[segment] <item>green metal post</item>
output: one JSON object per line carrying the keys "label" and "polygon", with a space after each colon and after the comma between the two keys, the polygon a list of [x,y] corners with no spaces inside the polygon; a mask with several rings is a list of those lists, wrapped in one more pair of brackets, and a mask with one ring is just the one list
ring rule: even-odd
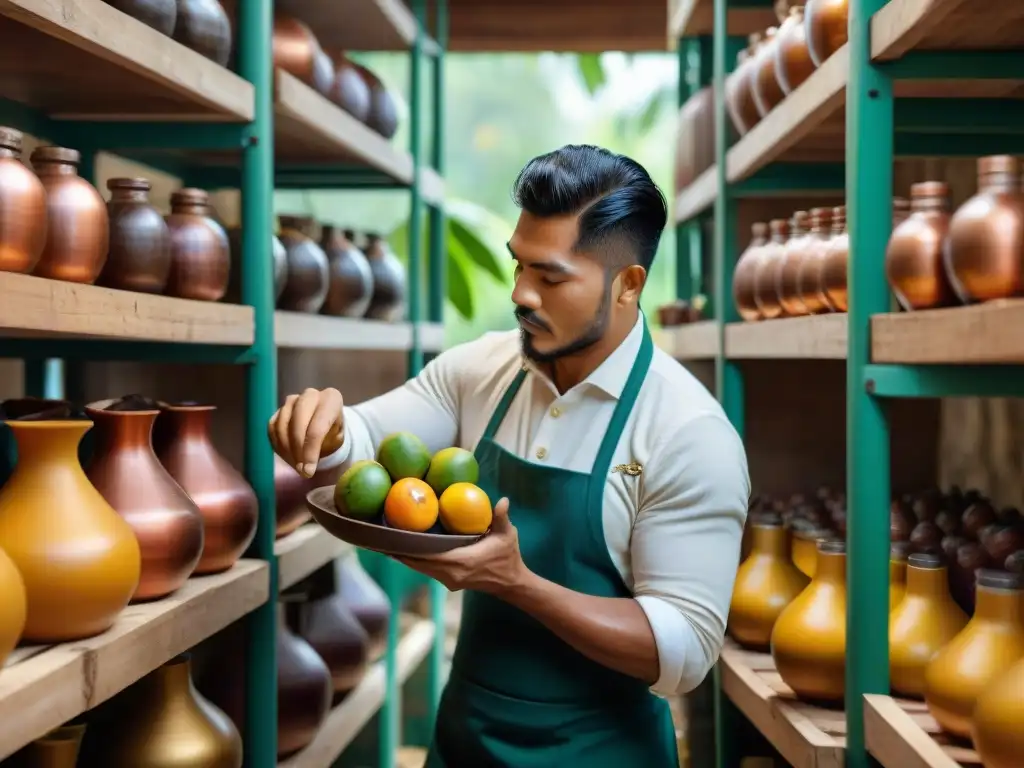
{"label": "green metal post", "polygon": [[274,554],[275,522],[275,499],[272,449],[266,437],[266,426],[277,405],[277,372],[274,333],[274,303],[270,243],[273,214],[273,182],[274,144],[272,98],[272,36],[273,0],[247,0],[239,6],[238,39],[238,73],[254,85],[255,103],[252,138],[242,152],[242,301],[255,309],[254,361],[246,369],[246,429],[245,470],[259,500],[259,522],[252,553],[270,563],[270,600],[247,617],[248,626],[245,761],[247,768],[274,768],[277,764],[277,735],[276,603],[278,591],[277,564]]}
{"label": "green metal post", "polygon": [[889,311],[890,302],[887,285],[877,277],[883,273],[885,249],[892,225],[893,99],[891,80],[872,64],[870,54],[870,19],[886,0],[853,0],[850,5],[849,26],[850,57],[846,120],[847,197],[851,260],[849,287],[847,383],[847,452],[848,544],[847,653],[845,691],[848,768],[865,768],[871,764],[864,741],[863,694],[889,692],[888,657],[888,597],[890,446],[887,418],[881,403],[865,390],[864,369],[870,362],[870,315]]}
{"label": "green metal post", "polygon": [[[676,256],[675,261],[676,297],[688,301],[692,296],[693,290],[690,254],[691,242],[691,222],[682,222],[675,225],[675,238]],[[678,75],[678,107],[682,107],[691,95],[690,46],[689,38],[682,38],[677,43]],[[670,213],[674,220],[674,209]]]}

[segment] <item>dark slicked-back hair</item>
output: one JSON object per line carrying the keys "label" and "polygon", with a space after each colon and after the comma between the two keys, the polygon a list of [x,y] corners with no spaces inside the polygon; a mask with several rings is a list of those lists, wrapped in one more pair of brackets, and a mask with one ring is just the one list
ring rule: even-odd
{"label": "dark slicked-back hair", "polygon": [[579,236],[575,249],[601,252],[608,268],[639,264],[649,271],[667,220],[667,208],[664,196],[643,167],[631,158],[591,145],[567,145],[553,152],[533,158],[521,171],[514,185],[512,196],[517,206],[536,217],[579,214]]}

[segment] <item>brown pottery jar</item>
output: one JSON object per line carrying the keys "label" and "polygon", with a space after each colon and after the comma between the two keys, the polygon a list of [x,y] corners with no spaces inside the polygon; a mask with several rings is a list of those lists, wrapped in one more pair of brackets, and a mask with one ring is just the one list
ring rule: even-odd
{"label": "brown pottery jar", "polygon": [[1021,168],[1019,159],[1009,156],[992,156],[978,159],[978,192],[961,206],[950,219],[946,255],[946,268],[954,290],[963,302],[984,301],[1015,296],[1024,292],[1024,194],[1021,190]]}
{"label": "brown pottery jar", "polygon": [[173,36],[175,40],[222,66],[226,66],[230,58],[232,46],[232,31],[228,17],[218,0],[177,0],[177,18]]}
{"label": "brown pottery jar", "polygon": [[91,284],[99,277],[107,256],[109,241],[109,225],[106,204],[96,189],[87,181],[78,175],[80,153],[73,149],[49,146],[36,148],[30,160],[46,191],[48,229],[45,247],[33,273],[37,276],[71,282]]}
{"label": "brown pottery jar", "polygon": [[273,65],[291,74],[325,95],[329,93],[334,80],[335,74],[333,65],[322,49],[311,29],[303,22],[293,17],[277,12],[274,17],[273,36]]}
{"label": "brown pottery jar", "polygon": [[176,27],[177,13],[177,0],[105,0],[108,4],[129,15],[167,36],[172,36]]}
{"label": "brown pottery jar", "polygon": [[778,273],[777,289],[780,305],[784,316],[794,317],[809,314],[802,300],[798,278],[811,243],[808,228],[810,222],[808,212],[798,210],[791,219],[791,236],[784,246]]}
{"label": "brown pottery jar", "polygon": [[741,87],[749,88],[749,80],[746,79],[745,70],[749,62],[749,50],[745,49],[738,52],[735,68],[725,77],[725,103],[728,116],[737,134],[741,136],[748,132],[751,126],[746,124],[739,110],[739,92]]}
{"label": "brown pottery jar", "polygon": [[754,274],[754,300],[762,319],[774,319],[782,316],[782,308],[779,302],[777,287],[778,275],[782,262],[784,247],[789,235],[789,222],[783,219],[776,219],[769,222],[771,236],[769,242],[762,247]]}
{"label": "brown pottery jar", "polygon": [[780,86],[776,74],[776,51],[779,42],[777,35],[778,31],[776,27],[770,27],[765,34],[765,39],[755,55],[752,70],[752,89],[755,103],[761,117],[765,117],[770,111],[784,99],[785,95]]}
{"label": "brown pottery jar", "polygon": [[365,123],[368,119],[371,107],[371,92],[369,86],[356,67],[343,52],[336,52],[332,57],[334,68],[336,73],[332,87],[328,95],[335,103],[359,121]]}
{"label": "brown pottery jar", "polygon": [[195,570],[196,574],[218,573],[230,569],[243,554],[255,535],[258,515],[258,503],[253,490],[238,471],[218,452],[211,441],[210,430],[214,406],[191,404],[162,404],[162,411],[157,421],[157,455],[169,473],[193,500],[203,517],[205,530],[203,553]]}
{"label": "brown pottery jar", "polygon": [[847,299],[847,284],[848,274],[847,269],[849,253],[849,237],[846,226],[846,213],[845,206],[834,207],[832,213],[832,237],[822,262],[821,273],[821,285],[833,310],[840,312],[846,312],[848,308]]}
{"label": "brown pottery jar", "polygon": [[886,278],[900,305],[908,311],[940,307],[950,304],[954,296],[943,265],[943,249],[949,225],[949,188],[945,182],[931,181],[914,184],[911,188],[912,213],[895,227],[886,250]]}
{"label": "brown pottery jar", "polygon": [[369,663],[369,638],[365,630],[340,595],[334,594],[302,603],[299,607],[299,635],[310,644],[330,670],[335,699],[345,695],[357,686],[366,673]]}
{"label": "brown pottery jar", "polygon": [[362,317],[366,314],[373,296],[374,285],[373,274],[367,257],[348,239],[340,228],[333,226],[323,226],[322,231],[321,246],[327,257],[329,268],[329,289],[322,308],[323,314],[357,318]]}
{"label": "brown pottery jar", "polygon": [[324,661],[307,641],[294,634],[285,622],[283,605],[279,604],[277,633],[278,757],[282,758],[300,751],[314,739],[329,711],[332,698],[332,681],[330,671]]}
{"label": "brown pottery jar", "polygon": [[319,313],[326,299],[330,283],[328,257],[314,239],[316,223],[312,218],[295,216],[279,216],[281,229],[279,235],[287,256],[287,281],[278,306],[284,310],[311,313]]}
{"label": "brown pottery jar", "polygon": [[36,739],[10,758],[10,764],[16,768],[77,768],[82,741],[86,728],[86,724],[74,724],[59,727]]}
{"label": "brown pottery jar", "polygon": [[334,591],[351,611],[366,632],[369,639],[368,652],[370,661],[376,661],[384,654],[387,644],[387,636],[391,613],[391,603],[384,591],[363,568],[357,554],[353,552],[335,560],[333,566]]}
{"label": "brown pottery jar", "polygon": [[693,94],[680,109],[677,122],[675,169],[676,190],[680,191],[694,182],[698,176],[714,164],[714,107],[713,88],[705,87]]}
{"label": "brown pottery jar", "polygon": [[310,519],[311,514],[306,504],[306,495],[311,487],[310,481],[303,477],[285,461],[275,454],[274,459],[274,475],[276,519],[275,535],[279,538],[294,531]]}
{"label": "brown pottery jar", "polygon": [[20,161],[23,144],[23,134],[11,128],[0,127],[0,271],[23,273],[32,272],[43,253],[47,237],[47,196],[42,181]]}
{"label": "brown pottery jar", "polygon": [[829,57],[845,44],[848,38],[848,0],[807,0],[804,11],[807,43],[812,61],[818,68]]}
{"label": "brown pottery jar", "polygon": [[145,293],[160,294],[165,290],[171,270],[170,232],[163,217],[149,202],[150,181],[142,178],[112,178],[106,184],[112,195],[107,207],[110,226],[110,239],[107,259],[99,279],[100,284],[108,287]]}
{"label": "brown pottery jar", "polygon": [[810,227],[805,247],[805,255],[800,265],[796,279],[798,296],[809,314],[818,314],[831,311],[831,306],[826,295],[821,287],[820,280],[822,266],[831,238],[831,209],[822,207],[811,208],[809,219]]}
{"label": "brown pottery jar", "polygon": [[734,301],[741,318],[746,321],[754,321],[761,318],[760,311],[755,301],[754,280],[763,251],[763,247],[767,244],[768,224],[761,222],[752,224],[752,240],[737,261],[733,275],[733,293]]}
{"label": "brown pottery jar", "polygon": [[806,36],[806,27],[804,17],[804,8],[801,4],[789,7],[789,16],[781,23],[777,36],[778,43],[775,49],[775,73],[782,92],[787,95],[801,85],[814,71],[816,66],[810,56]]}
{"label": "brown pottery jar", "polygon": [[366,317],[379,320],[398,321],[404,308],[406,280],[405,268],[380,235],[373,233],[367,233],[367,244],[365,253],[369,261],[373,278],[373,293]]}
{"label": "brown pottery jar", "polygon": [[396,108],[393,99],[377,76],[365,67],[354,64],[370,90],[370,107],[366,122],[369,127],[387,139],[391,139],[397,131],[398,120]]}
{"label": "brown pottery jar", "polygon": [[[242,228],[237,226],[227,229],[230,257],[230,272],[228,288],[223,299],[231,303],[242,303],[241,287],[243,263],[242,242]],[[274,300],[276,304],[284,290],[287,279],[287,254],[282,244],[277,236],[271,234],[271,247],[270,251],[273,267]]]}
{"label": "brown pottery jar", "polygon": [[734,117],[734,124],[739,134],[743,135],[753,128],[761,119],[753,94],[754,62],[756,53],[762,42],[762,33],[755,33],[749,36],[748,46],[741,61],[738,57],[736,68],[733,73],[731,97],[727,96],[733,105]]}
{"label": "brown pottery jar", "polygon": [[199,189],[185,188],[171,194],[171,212],[166,219],[171,238],[171,268],[166,291],[168,295],[179,298],[218,302],[226,293],[230,275],[230,247],[225,229],[210,215],[208,192]]}
{"label": "brown pottery jar", "polygon": [[971,737],[983,765],[987,768],[1019,768],[1024,750],[1024,659],[1020,659],[983,689],[978,698],[973,711]]}

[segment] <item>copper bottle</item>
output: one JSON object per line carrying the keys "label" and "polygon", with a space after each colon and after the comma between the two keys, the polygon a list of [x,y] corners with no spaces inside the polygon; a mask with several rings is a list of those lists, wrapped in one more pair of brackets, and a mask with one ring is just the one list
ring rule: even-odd
{"label": "copper bottle", "polygon": [[336,52],[332,57],[336,75],[328,96],[339,106],[359,121],[366,122],[369,116],[371,105],[371,92],[369,86],[356,67],[343,52]]}
{"label": "copper bottle", "polygon": [[279,216],[281,229],[279,237],[287,253],[287,279],[285,288],[279,300],[279,308],[284,310],[311,313],[319,312],[326,299],[330,283],[328,258],[313,237],[316,227],[315,221],[309,217],[289,216]]}
{"label": "copper bottle", "polygon": [[734,301],[741,318],[746,321],[752,321],[760,319],[760,311],[755,301],[754,280],[763,251],[763,247],[767,242],[768,224],[761,222],[752,224],[752,240],[737,261],[733,275],[733,291]]}
{"label": "copper bottle", "polygon": [[796,282],[798,296],[809,314],[818,314],[831,311],[827,296],[822,290],[820,284],[820,272],[831,236],[831,208],[815,207],[809,211],[809,232],[806,240],[804,255],[797,273]]}
{"label": "copper bottle", "polygon": [[806,37],[811,59],[816,66],[820,67],[825,60],[845,44],[848,38],[848,0],[807,0],[804,11],[806,31]]}
{"label": "copper bottle", "polygon": [[212,60],[221,66],[226,66],[230,57],[232,46],[232,32],[228,17],[218,0],[177,0],[177,20],[173,35],[174,39],[191,49]]}
{"label": "copper bottle", "polygon": [[171,270],[170,233],[162,215],[149,202],[148,194],[152,184],[144,178],[114,178],[108,180],[107,185],[112,194],[107,206],[110,228],[110,239],[107,259],[98,282],[108,287],[145,293],[160,294],[165,290]]}
{"label": "copper bottle", "polygon": [[889,571],[889,606],[890,612],[896,608],[905,596],[909,551],[909,545],[905,542],[891,542],[890,550]]}
{"label": "copper bottle", "polygon": [[771,236],[769,242],[762,247],[754,274],[754,300],[762,319],[775,319],[783,314],[777,291],[778,275],[782,262],[784,247],[789,235],[789,222],[782,219],[776,219],[769,222]]}
{"label": "copper bottle", "polygon": [[833,208],[832,215],[833,234],[822,262],[821,284],[830,304],[835,311],[846,312],[848,308],[847,299],[847,267],[849,255],[849,237],[846,226],[845,205]]}
{"label": "copper bottle", "polygon": [[931,660],[925,674],[925,698],[930,712],[942,729],[962,738],[970,738],[971,717],[977,699],[986,686],[1006,672],[1010,665],[1024,657],[1024,579],[1020,575],[985,569],[978,573],[975,613],[965,628]]}
{"label": "copper bottle", "polygon": [[326,664],[330,671],[335,700],[354,689],[364,677],[369,665],[369,638],[365,630],[340,595],[335,594],[307,601],[299,606],[299,635],[308,642]]}
{"label": "copper bottle", "polygon": [[30,273],[35,267],[43,253],[47,235],[47,203],[46,192],[38,177],[20,161],[23,144],[23,133],[12,128],[0,127],[0,271],[23,273]]}
{"label": "copper bottle", "polygon": [[166,291],[168,295],[179,298],[218,302],[226,293],[230,275],[230,248],[226,232],[220,224],[210,216],[208,193],[201,189],[185,188],[171,194],[171,213],[166,218],[171,240],[171,268]]}
{"label": "copper bottle", "polygon": [[752,126],[747,124],[740,112],[740,89],[745,87],[749,91],[750,85],[746,75],[745,70],[749,63],[750,49],[745,49],[738,52],[735,68],[725,78],[725,103],[728,116],[737,134],[741,136],[748,132]]}
{"label": "copper bottle", "polygon": [[391,604],[386,594],[361,565],[358,555],[354,552],[335,560],[333,565],[334,583],[334,590],[353,613],[368,635],[369,641],[368,652],[370,660],[374,661],[381,657],[386,650],[388,629],[391,613]]}
{"label": "copper bottle", "polygon": [[752,68],[752,89],[755,103],[760,115],[764,117],[785,98],[785,94],[779,85],[776,73],[776,50],[778,46],[777,27],[770,27],[765,33],[765,39],[755,55]]}
{"label": "copper bottle", "polygon": [[303,21],[276,11],[274,16],[273,37],[273,60],[274,66],[288,72],[323,94],[329,94],[335,75],[333,65],[322,49],[311,29]]}
{"label": "copper bottle", "polygon": [[923,698],[925,690],[925,670],[932,658],[966,626],[968,618],[950,596],[947,570],[941,556],[930,554],[913,554],[908,560],[906,570],[906,595],[891,614],[889,624],[890,678],[892,690],[899,695],[912,698]]}
{"label": "copper bottle", "polygon": [[792,317],[806,315],[808,311],[802,300],[798,279],[800,271],[810,245],[809,224],[809,214],[804,211],[796,211],[790,222],[791,236],[784,246],[777,274],[777,289],[779,302],[783,315]]}
{"label": "copper bottle", "polygon": [[205,536],[202,556],[195,570],[196,574],[216,573],[229,569],[243,554],[255,535],[258,515],[258,505],[255,493],[239,472],[216,450],[209,436],[214,406],[189,404],[162,404],[162,411],[157,421],[157,453],[162,464],[196,504],[204,520]]}
{"label": "copper bottle", "polygon": [[366,314],[373,296],[373,274],[367,257],[347,239],[340,228],[333,226],[324,226],[322,230],[321,246],[327,256],[329,265],[329,290],[322,309],[323,314],[351,317],[362,317]]}
{"label": "copper bottle", "polygon": [[778,41],[775,51],[775,73],[782,92],[787,95],[801,85],[814,71],[816,67],[810,56],[806,36],[806,27],[804,21],[804,6],[794,5],[789,7],[789,16],[781,23],[777,36]]}
{"label": "copper bottle", "polygon": [[125,398],[94,403],[85,409],[95,423],[93,456],[87,471],[88,478],[106,500],[131,526],[139,543],[142,561],[140,582],[133,597],[134,602],[165,597],[179,589],[193,572],[203,551],[204,533],[203,519],[197,506],[158,461],[152,445],[152,430],[160,409],[140,399]]}
{"label": "copper bottle", "polygon": [[732,100],[735,112],[734,123],[738,133],[742,135],[752,129],[761,119],[753,94],[754,62],[757,51],[763,42],[761,33],[754,33],[748,37],[748,46],[742,61],[738,60],[736,68],[733,73]]}
{"label": "copper bottle", "polygon": [[379,234],[367,233],[367,244],[365,252],[368,258],[373,278],[373,295],[365,317],[378,320],[395,321],[400,319],[404,309],[406,281],[405,268]]}
{"label": "copper bottle", "polygon": [[983,765],[987,768],[1018,768],[1024,749],[1024,659],[1020,659],[985,687],[978,697],[973,711],[971,737]]}
{"label": "copper bottle", "polygon": [[365,123],[372,129],[386,138],[391,139],[397,131],[398,119],[394,101],[379,78],[371,71],[360,65],[355,65],[366,83],[370,91],[370,109]]}
{"label": "copper bottle", "polygon": [[311,488],[311,483],[286,462],[275,454],[274,459],[274,476],[276,511],[276,522],[275,535],[279,538],[292,532],[311,518],[311,514],[306,504],[306,494]]}
{"label": "copper bottle", "polygon": [[945,182],[929,181],[912,185],[911,192],[913,209],[911,214],[895,227],[886,250],[886,277],[893,292],[902,307],[907,310],[935,308],[949,304],[954,297],[945,272],[942,253],[949,224],[949,188]]}
{"label": "copper bottle", "polygon": [[172,36],[175,29],[177,17],[177,7],[176,0],[105,0],[108,4],[129,15],[167,36]]}
{"label": "copper bottle", "polygon": [[1021,190],[1021,168],[1019,159],[1009,156],[992,156],[978,159],[978,192],[961,206],[951,217],[945,255],[947,272],[954,290],[963,302],[984,301],[1015,296],[1024,292],[1024,194]]}
{"label": "copper bottle", "polygon": [[85,724],[73,724],[59,727],[36,739],[10,758],[13,768],[75,768],[78,763],[80,749],[86,728]]}
{"label": "copper bottle", "polygon": [[73,282],[93,284],[99,276],[107,256],[109,241],[109,224],[105,202],[96,189],[87,181],[78,176],[79,151],[66,148],[49,146],[37,148],[31,155],[31,162],[46,191],[47,217],[48,222],[46,244],[33,272],[36,276]]}
{"label": "copper bottle", "polygon": [[[241,241],[242,231],[241,227],[232,227],[227,230],[230,256],[230,272],[228,288],[223,300],[230,303],[242,303],[241,286],[243,263],[243,258]],[[271,234],[271,244],[270,255],[273,263],[274,297],[275,303],[279,300],[287,282],[287,254],[282,243],[277,236]]]}
{"label": "copper bottle", "polygon": [[714,165],[714,130],[715,122],[713,89],[709,86],[699,90],[690,97],[681,108],[678,114],[676,140],[675,167],[675,182],[677,191],[689,186],[702,173]]}
{"label": "copper bottle", "polygon": [[292,633],[285,621],[283,604],[278,604],[277,648],[278,722],[278,757],[281,758],[295,753],[306,747],[315,738],[329,711],[332,698],[332,683],[330,671],[324,661],[307,641]]}

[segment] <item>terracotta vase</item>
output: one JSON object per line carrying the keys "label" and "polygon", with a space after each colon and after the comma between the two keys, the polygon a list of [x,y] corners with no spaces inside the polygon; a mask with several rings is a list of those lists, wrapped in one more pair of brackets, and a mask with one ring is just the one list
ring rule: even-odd
{"label": "terracotta vase", "polygon": [[833,208],[832,215],[832,237],[822,262],[821,275],[821,284],[829,302],[835,311],[846,312],[848,308],[847,299],[847,266],[849,255],[849,237],[846,226],[845,206]]}
{"label": "terracotta vase", "polygon": [[802,301],[798,277],[810,243],[809,227],[810,221],[808,213],[804,211],[796,211],[790,222],[790,238],[784,245],[777,272],[777,281],[776,285],[779,303],[783,316],[792,317],[804,315],[809,313]]}
{"label": "terracotta vase", "polygon": [[754,321],[762,318],[755,299],[754,280],[763,251],[764,247],[768,241],[768,224],[761,222],[752,224],[752,238],[750,243],[738,259],[733,274],[733,295],[735,304],[741,318],[746,321]]}
{"label": "terracotta vase", "polygon": [[978,192],[961,206],[950,219],[945,258],[949,279],[958,297],[965,302],[1007,298],[1024,293],[1024,194],[1021,190],[1021,168],[1019,159],[1009,156],[992,156],[978,159]]}
{"label": "terracotta vase", "polygon": [[370,128],[388,139],[392,138],[397,130],[398,120],[396,107],[392,98],[379,78],[371,71],[360,65],[355,65],[370,90],[370,108],[365,122]]}
{"label": "terracotta vase", "polygon": [[809,525],[805,527],[793,526],[791,534],[791,550],[793,563],[804,574],[809,578],[813,578],[816,572],[818,558],[817,547],[819,542],[830,538],[831,532],[823,528]]}
{"label": "terracotta vase", "polygon": [[811,59],[816,66],[820,67],[825,60],[845,44],[848,38],[848,0],[807,0],[804,11],[806,31],[806,37]]}
{"label": "terracotta vase", "polygon": [[237,729],[228,716],[198,692],[193,684],[189,655],[178,657],[156,669],[126,693],[127,702],[119,716],[102,734],[102,765],[106,768],[181,768],[186,765],[207,768],[242,768],[242,741]]}
{"label": "terracotta vase", "polygon": [[329,289],[321,311],[325,314],[348,317],[362,317],[366,314],[373,296],[373,274],[367,257],[346,238],[342,230],[333,226],[323,226],[322,231],[321,247],[327,256],[329,268]]}
{"label": "terracotta vase", "polygon": [[768,650],[774,625],[782,610],[807,586],[809,579],[792,563],[790,543],[780,515],[762,514],[751,524],[752,546],[751,553],[738,570],[731,600],[728,622],[728,633],[743,646],[760,650]]}
{"label": "terracotta vase", "polygon": [[909,310],[940,307],[951,303],[954,296],[943,265],[943,248],[949,225],[949,188],[945,182],[930,181],[911,185],[913,212],[895,227],[886,250],[886,278],[896,298],[904,309]]}
{"label": "terracotta vase", "polygon": [[802,699],[824,703],[842,702],[844,691],[846,624],[846,542],[833,539],[818,543],[818,561],[815,574],[807,588],[785,608],[776,621],[771,640],[771,652],[781,679]]}
{"label": "terracotta vase", "polygon": [[973,711],[971,737],[984,768],[1019,768],[1024,750],[1024,659],[1017,662],[983,689],[977,700]]}
{"label": "terracotta vase", "polygon": [[774,319],[782,316],[782,309],[777,292],[778,274],[782,264],[785,244],[789,238],[790,223],[782,219],[776,219],[769,222],[770,240],[761,250],[754,273],[754,300],[762,319]]}
{"label": "terracotta vase", "polygon": [[275,534],[279,538],[293,532],[311,518],[311,514],[306,504],[306,494],[311,488],[311,483],[286,462],[275,454],[274,459],[274,476],[276,511],[276,525]]}
{"label": "terracotta vase", "polygon": [[218,452],[211,441],[210,430],[214,406],[191,404],[162,404],[162,410],[157,422],[157,455],[171,476],[193,500],[203,517],[205,533],[202,555],[195,569],[195,574],[209,574],[228,570],[242,556],[255,535],[258,517],[258,503],[253,490],[238,471]]}
{"label": "terracotta vase", "polygon": [[369,637],[368,654],[370,661],[376,661],[384,654],[387,644],[387,635],[391,614],[391,604],[386,594],[361,565],[357,554],[351,553],[334,561],[334,591],[355,616]]}
{"label": "terracotta vase", "polygon": [[316,228],[315,221],[307,217],[279,216],[281,228],[279,237],[287,253],[287,282],[279,301],[279,307],[284,310],[311,313],[318,313],[325,302],[330,286],[329,262],[326,255],[311,235]]}
{"label": "terracotta vase", "polygon": [[343,52],[335,52],[332,57],[335,73],[334,81],[328,96],[343,109],[359,121],[366,122],[369,116],[371,107],[371,91],[369,86],[358,70]]}
{"label": "terracotta vase", "polygon": [[58,727],[30,743],[12,757],[11,762],[15,768],[76,768],[82,741],[86,728],[83,723]]}
{"label": "terracotta vase", "polygon": [[754,103],[751,89],[750,70],[754,48],[760,39],[760,34],[751,37],[751,42],[747,49],[742,50],[738,53],[735,69],[725,77],[725,97],[727,113],[735,130],[740,136],[744,135],[761,119]]}
{"label": "terracotta vase", "polygon": [[107,3],[167,36],[172,36],[176,27],[177,15],[177,5],[176,0],[106,0]]}
{"label": "terracotta vase", "polygon": [[820,286],[820,274],[831,236],[830,230],[832,213],[830,208],[817,207],[811,209],[809,219],[810,227],[805,246],[804,255],[799,267],[796,279],[798,296],[809,314],[819,314],[828,312],[832,309],[827,296]]}
{"label": "terracotta vase", "polygon": [[171,248],[170,233],[162,215],[150,204],[148,195],[152,184],[144,178],[114,178],[108,180],[107,186],[112,196],[107,204],[110,232],[107,258],[98,282],[107,287],[159,295],[166,289],[171,267]]}
{"label": "terracotta vase", "polygon": [[284,619],[284,606],[279,604],[278,611],[277,650],[278,720],[278,757],[281,758],[295,753],[306,747],[315,738],[329,711],[332,698],[332,686],[331,673],[324,661],[307,641],[292,633]]}
{"label": "terracotta vase", "polygon": [[129,524],[113,510],[87,478],[79,462],[78,445],[92,422],[80,420],[7,421],[17,443],[18,463],[12,475],[0,491],[0,547],[7,553],[23,578],[27,600],[27,618],[22,638],[29,642],[52,643],[88,638],[107,630],[129,602],[139,583],[141,562],[139,545]]}
{"label": "terracotta vase", "polygon": [[22,163],[23,133],[12,128],[0,127],[0,271],[23,273],[31,273],[42,256],[47,238],[47,194],[40,179]]}
{"label": "terracotta vase", "polygon": [[889,572],[889,609],[891,613],[905,597],[909,550],[909,547],[906,542],[892,542],[890,549]]}
{"label": "terracotta vase", "polygon": [[794,5],[789,7],[789,14],[779,27],[775,52],[775,73],[781,91],[787,95],[801,85],[815,70],[816,66],[810,55],[807,41],[803,5]]}
{"label": "terracotta vase", "polygon": [[197,506],[160,463],[153,449],[152,434],[154,424],[160,412],[155,403],[148,403],[141,399],[126,398],[92,403],[86,410],[95,425],[95,439],[92,459],[87,470],[89,480],[108,502],[132,527],[141,549],[141,578],[133,597],[134,601],[162,598],[178,590],[191,575],[199,561],[204,548],[204,522]]}
{"label": "terracotta vase", "polygon": [[185,188],[171,194],[171,213],[166,218],[171,240],[171,268],[166,291],[168,295],[180,298],[208,301],[218,301],[223,298],[228,288],[231,262],[229,241],[225,230],[210,214],[208,193],[201,189]]}
{"label": "terracotta vase", "polygon": [[173,35],[174,39],[191,49],[212,60],[221,66],[226,66],[230,58],[232,47],[232,31],[228,17],[218,0],[177,0],[177,20]]}
{"label": "terracotta vase", "polygon": [[752,90],[755,103],[759,113],[763,118],[784,99],[785,94],[779,85],[776,73],[776,51],[778,47],[777,27],[771,27],[766,30],[764,41],[755,54],[752,67]]}
{"label": "terracotta vase", "polygon": [[713,166],[715,161],[715,146],[714,142],[715,126],[713,89],[709,86],[696,91],[681,107],[678,115],[677,124],[675,162],[675,182],[677,192],[689,186],[705,171]]}
{"label": "terracotta vase", "polygon": [[942,558],[937,555],[915,554],[908,559],[906,571],[906,596],[891,614],[889,623],[890,679],[893,692],[904,697],[923,698],[925,691],[925,671],[932,658],[966,626],[968,618],[951,597],[948,586],[948,574]]}
{"label": "terracotta vase", "polygon": [[20,639],[26,623],[27,609],[25,586],[21,576],[13,562],[1,548],[0,551],[0,670]]}
{"label": "terracotta vase", "polygon": [[318,41],[311,29],[303,22],[293,17],[275,11],[273,31],[273,62],[275,66],[291,74],[325,95],[329,93],[335,77],[333,64],[322,50]]}
{"label": "terracotta vase", "polygon": [[78,175],[80,152],[67,148],[47,146],[38,148],[31,154],[31,162],[46,192],[47,224],[46,244],[33,272],[37,276],[71,282],[93,284],[99,276],[107,257],[109,241],[109,223],[105,202],[96,189],[87,181]]}
{"label": "terracotta vase", "polygon": [[367,232],[367,241],[366,252],[373,277],[373,293],[366,317],[379,320],[394,321],[401,319],[404,309],[406,282],[405,270],[403,265],[379,235]]}
{"label": "terracotta vase", "polygon": [[[242,235],[241,227],[232,227],[227,229],[230,257],[230,271],[228,287],[223,300],[230,303],[242,303],[241,283],[242,279],[243,259],[241,239]],[[275,303],[279,300],[284,290],[287,280],[287,254],[282,243],[277,236],[271,234],[271,257],[273,266],[274,296]]]}
{"label": "terracotta vase", "polygon": [[300,605],[299,616],[299,635],[309,643],[330,670],[334,694],[336,700],[354,689],[364,677],[369,665],[369,637],[357,618],[338,594],[308,601]]}
{"label": "terracotta vase", "polygon": [[971,736],[971,717],[977,698],[988,685],[1024,656],[1024,579],[1020,575],[985,569],[978,573],[975,613],[965,628],[950,641],[929,663],[925,675],[925,698],[929,711],[943,730],[963,738]]}

